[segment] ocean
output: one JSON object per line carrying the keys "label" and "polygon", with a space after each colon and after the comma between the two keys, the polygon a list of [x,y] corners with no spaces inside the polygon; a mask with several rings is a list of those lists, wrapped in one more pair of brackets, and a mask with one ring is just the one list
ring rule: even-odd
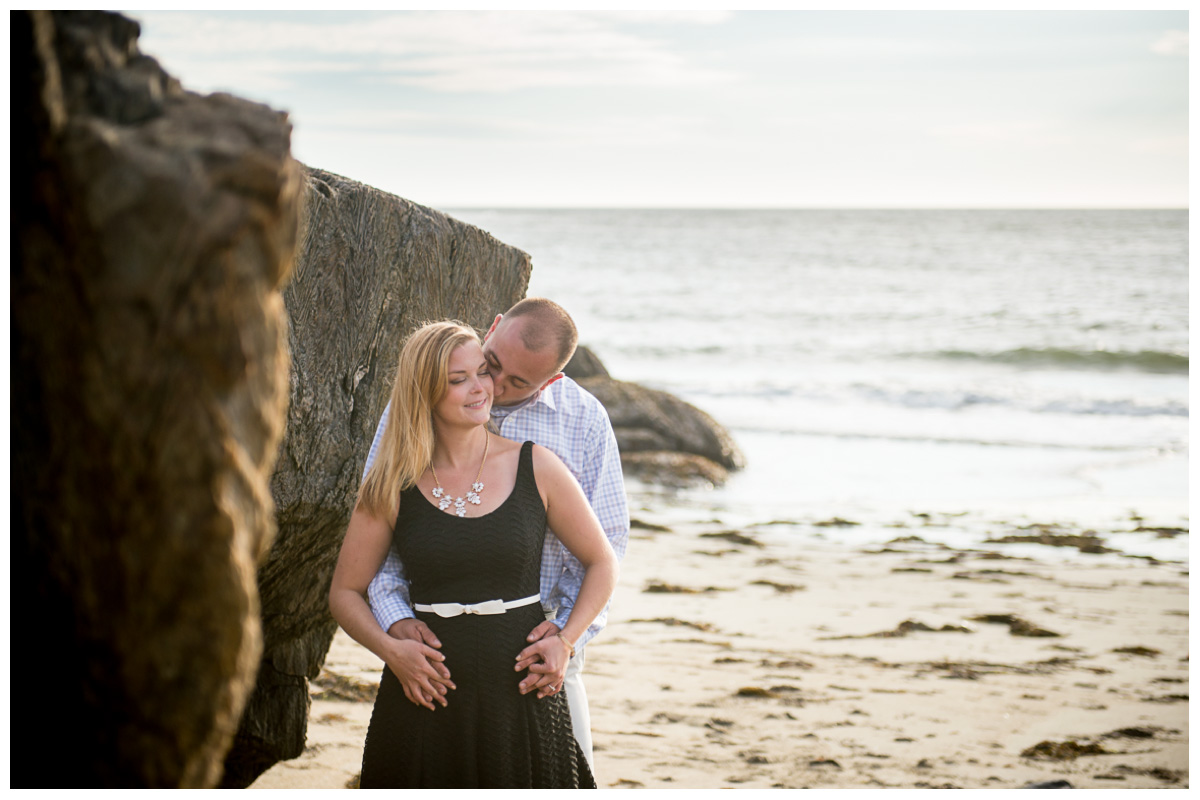
{"label": "ocean", "polygon": [[[534,210],[459,209],[448,212],[533,256],[530,294],[551,297],[571,312],[586,343],[617,377],[674,393],[724,423],[744,451],[748,464],[723,487],[675,492],[631,484],[633,510],[668,507],[690,518],[718,518],[739,526],[796,521],[795,529],[826,536],[878,538],[882,527],[945,516],[981,540],[1001,526],[1056,522],[1118,531],[1153,524],[1187,526],[1188,444],[1188,212],[1184,210]],[[1186,559],[1187,536],[1166,539],[1130,534],[1122,542],[1128,551]],[[810,524],[837,516],[866,525],[816,529]]]}

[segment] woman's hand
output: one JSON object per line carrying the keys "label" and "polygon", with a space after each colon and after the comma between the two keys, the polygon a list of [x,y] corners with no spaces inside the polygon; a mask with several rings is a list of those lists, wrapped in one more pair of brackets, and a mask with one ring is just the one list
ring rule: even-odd
{"label": "woman's hand", "polygon": [[545,621],[537,626],[526,639],[534,642],[518,654],[515,670],[520,671],[528,669],[529,673],[519,684],[519,690],[523,695],[537,689],[539,699],[561,691],[571,652],[570,645],[558,635],[561,630],[551,621]]}
{"label": "woman's hand", "polygon": [[419,638],[396,639],[381,629],[365,599],[368,586],[385,557],[391,541],[391,524],[359,509],[354,512],[345,536],[331,582],[329,597],[330,610],[334,618],[349,635],[383,660],[399,680],[406,697],[412,702],[434,711],[434,701],[446,706],[445,693],[455,687],[444,663],[445,657],[436,648],[441,644],[423,623],[410,626],[394,625],[398,632],[415,633]]}
{"label": "woman's hand", "polygon": [[444,663],[445,656],[437,650],[419,641],[411,639],[392,639],[383,655],[388,668],[396,675],[408,701],[435,711],[434,700],[443,707],[447,706],[446,694],[448,690],[456,688]]}

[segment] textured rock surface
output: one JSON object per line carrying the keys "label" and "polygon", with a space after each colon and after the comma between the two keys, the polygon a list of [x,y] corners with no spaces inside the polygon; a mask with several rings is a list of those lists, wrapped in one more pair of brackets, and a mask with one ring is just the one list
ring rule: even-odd
{"label": "textured rock surface", "polygon": [[349,520],[369,446],[389,394],[402,338],[424,321],[454,317],[485,331],[496,315],[524,296],[530,272],[530,257],[478,229],[411,202],[328,172],[308,169],[301,251],[284,297],[291,323],[290,341],[293,361],[287,432],[271,487],[278,507],[278,536],[259,574],[265,643],[258,683],[227,761],[224,786],[245,786],[275,762],[300,755],[307,726],[308,681],[317,676],[336,626],[327,609],[327,592],[340,543]]}
{"label": "textured rock surface", "polygon": [[728,478],[728,470],[705,457],[692,454],[657,450],[653,451],[623,451],[621,457],[624,474],[644,482],[678,488],[682,488],[701,484],[722,485]]}
{"label": "textured rock surface", "polygon": [[[253,679],[261,646],[255,572],[274,532],[269,482],[285,420],[288,366],[285,311],[278,289],[291,267],[297,233],[300,172],[289,154],[290,125],[281,113],[227,96],[190,95],[137,49],[138,25],[117,15],[94,12],[14,12],[10,15],[12,55],[12,578],[12,640],[36,656],[37,706],[14,672],[11,757],[13,786],[198,787],[214,785]],[[50,774],[44,764],[61,760],[62,771]]]}
{"label": "textured rock surface", "polygon": [[579,379],[579,384],[597,397],[605,407],[612,422],[626,471],[632,475],[651,482],[681,485],[701,481],[717,484],[724,482],[728,471],[744,467],[744,457],[729,433],[706,413],[668,393],[610,378],[606,373]]}
{"label": "textured rock surface", "polygon": [[625,474],[645,482],[680,487],[704,483],[719,485],[728,480],[728,472],[744,467],[744,458],[730,434],[706,413],[668,393],[613,379],[599,357],[588,347],[580,345],[563,371],[600,400],[607,410],[616,435]]}
{"label": "textured rock surface", "polygon": [[597,355],[587,346],[579,345],[568,363],[563,370],[566,375],[574,380],[579,381],[585,378],[598,377],[611,378],[609,372]]}

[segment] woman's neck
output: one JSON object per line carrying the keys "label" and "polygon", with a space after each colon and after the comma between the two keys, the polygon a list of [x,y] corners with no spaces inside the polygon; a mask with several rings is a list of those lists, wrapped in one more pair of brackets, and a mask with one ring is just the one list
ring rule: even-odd
{"label": "woman's neck", "polygon": [[435,426],[435,440],[432,458],[439,469],[454,470],[477,467],[483,450],[485,440],[488,434],[484,426],[461,427]]}

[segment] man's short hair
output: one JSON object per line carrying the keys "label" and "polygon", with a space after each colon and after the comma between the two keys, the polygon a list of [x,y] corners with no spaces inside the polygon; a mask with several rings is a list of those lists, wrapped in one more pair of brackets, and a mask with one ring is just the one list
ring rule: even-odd
{"label": "man's short hair", "polygon": [[521,332],[522,343],[530,352],[537,352],[549,347],[555,347],[557,351],[557,364],[555,372],[560,372],[574,354],[578,340],[577,329],[570,315],[558,304],[548,299],[539,297],[529,297],[518,302],[503,315],[505,321],[524,316],[535,324],[523,326]]}

